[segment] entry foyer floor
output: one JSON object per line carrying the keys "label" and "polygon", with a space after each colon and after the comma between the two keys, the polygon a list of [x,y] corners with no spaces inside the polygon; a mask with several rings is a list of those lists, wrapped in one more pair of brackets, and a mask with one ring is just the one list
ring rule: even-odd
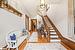
{"label": "entry foyer floor", "polygon": [[38,40],[38,33],[37,32],[33,32],[30,37],[24,49],[25,50],[68,50],[60,43],[39,43]]}

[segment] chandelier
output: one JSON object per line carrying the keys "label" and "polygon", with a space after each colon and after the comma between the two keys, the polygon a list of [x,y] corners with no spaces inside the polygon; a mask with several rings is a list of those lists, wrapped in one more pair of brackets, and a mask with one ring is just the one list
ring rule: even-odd
{"label": "chandelier", "polygon": [[40,6],[39,4],[38,14],[42,16],[45,16],[49,8],[49,4],[46,3],[46,0],[40,0]]}

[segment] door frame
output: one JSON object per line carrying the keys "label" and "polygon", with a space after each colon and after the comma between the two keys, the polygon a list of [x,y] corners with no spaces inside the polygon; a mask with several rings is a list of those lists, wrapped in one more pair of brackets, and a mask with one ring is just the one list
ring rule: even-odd
{"label": "door frame", "polygon": [[[31,29],[32,31],[36,31],[37,30],[37,19],[31,19]],[[36,26],[34,30],[33,26],[34,28],[33,24],[33,21],[35,21],[36,22]]]}
{"label": "door frame", "polygon": [[26,14],[25,16],[25,25],[27,30],[29,31],[29,18]]}

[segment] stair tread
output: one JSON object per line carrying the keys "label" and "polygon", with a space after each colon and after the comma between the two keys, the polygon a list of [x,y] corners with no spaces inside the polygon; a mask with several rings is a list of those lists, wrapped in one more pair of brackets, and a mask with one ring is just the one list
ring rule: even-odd
{"label": "stair tread", "polygon": [[49,31],[52,32],[56,32],[54,31]]}
{"label": "stair tread", "polygon": [[55,35],[57,36],[57,34],[50,34],[50,36]]}
{"label": "stair tread", "polygon": [[57,35],[49,35],[52,36],[59,36]]}
{"label": "stair tread", "polygon": [[55,30],[53,33],[51,30],[50,34],[56,34]]}
{"label": "stair tread", "polygon": [[50,29],[50,31],[56,31],[54,29]]}
{"label": "stair tread", "polygon": [[50,31],[50,33],[57,33],[54,31]]}
{"label": "stair tread", "polygon": [[49,38],[52,39],[60,39],[58,38]]}
{"label": "stair tread", "polygon": [[59,39],[52,39],[49,41],[62,41]]}
{"label": "stair tread", "polygon": [[47,27],[51,30],[53,30],[53,28],[49,27]]}
{"label": "stair tread", "polygon": [[55,29],[51,29],[49,30],[53,30]]}

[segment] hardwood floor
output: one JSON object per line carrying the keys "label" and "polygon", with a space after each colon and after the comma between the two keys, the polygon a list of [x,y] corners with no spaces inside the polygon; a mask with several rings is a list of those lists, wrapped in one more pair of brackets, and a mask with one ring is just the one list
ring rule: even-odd
{"label": "hardwood floor", "polygon": [[46,37],[38,37],[38,42],[41,43],[48,43],[48,41]]}
{"label": "hardwood floor", "polygon": [[68,47],[68,46],[61,42],[62,45],[68,50],[72,50],[72,49]]}
{"label": "hardwood floor", "polygon": [[[39,35],[35,33],[37,32],[33,32],[31,36],[33,37],[31,37],[32,41],[32,42],[27,42],[26,46],[25,46],[24,50],[31,50],[29,49],[34,50],[38,50],[36,49],[42,50],[54,50],[52,49],[57,50],[61,50],[59,49],[64,50],[71,50],[65,47],[66,45],[65,46],[60,43],[52,43],[48,42],[46,38],[44,37],[41,38],[37,36],[36,38],[36,35]],[[38,41],[36,42],[35,43],[36,40]],[[38,39],[36,39],[37,37]],[[35,37],[34,38],[34,36],[35,36]],[[32,38],[33,38],[33,39],[32,40]],[[41,49],[41,47],[42,47],[42,48]],[[44,48],[45,49],[43,49],[43,48]],[[33,41],[33,40],[34,40],[34,41]]]}
{"label": "hardwood floor", "polygon": [[25,39],[18,48],[18,50],[23,50],[27,43],[27,39]]}
{"label": "hardwood floor", "polygon": [[[42,46],[44,47],[43,45],[47,45],[47,44],[51,46],[48,46],[49,48],[47,48],[48,50],[50,48],[52,49],[51,47],[52,47],[51,45],[56,46],[57,47],[60,46],[60,44],[62,45],[61,49],[63,49],[64,48],[65,49],[66,48],[66,50],[71,50],[69,47],[66,46],[66,45],[60,42],[60,43],[51,43],[47,41],[47,39],[45,37],[40,38],[40,37],[37,37],[38,39],[37,39],[37,42],[27,42],[28,40],[24,40],[21,45],[19,46],[19,50],[25,50],[30,48],[36,49],[36,45],[38,45],[38,44],[43,44],[41,46],[39,45],[41,48]],[[31,32],[31,34],[36,33],[36,32]],[[56,48],[56,49],[54,48],[53,49],[57,50],[57,49],[60,50],[60,49]],[[31,47],[27,47],[27,46],[32,45]],[[42,48],[38,49],[41,50]],[[37,36],[34,34],[34,36]],[[35,48],[32,47],[34,46]],[[30,35],[33,36],[33,35]],[[65,46],[63,47],[63,46]],[[33,38],[33,37],[32,37]],[[46,46],[47,47],[47,46]],[[59,47],[60,48],[60,47]]]}
{"label": "hardwood floor", "polygon": [[[31,45],[31,47],[32,49],[36,49],[38,47],[39,48],[39,46],[42,47],[42,46],[44,47],[46,47],[45,49],[49,49],[50,48],[50,49],[54,49],[54,50],[61,50],[59,49],[60,47],[61,49],[72,50],[68,46],[61,42],[60,43],[52,43],[47,41],[47,38],[43,36],[42,37],[39,37],[38,36],[36,38],[39,38],[37,39],[37,42],[28,42],[28,39],[26,39],[21,43],[20,46],[18,47],[18,50],[26,50],[26,49],[29,49],[29,47],[27,47],[28,46]],[[35,37],[33,37],[33,35],[32,34],[34,33],[34,36],[38,35],[38,34],[35,34],[36,33],[36,31],[32,31],[30,32],[31,35],[30,36],[32,36],[32,38],[35,38]],[[11,50],[16,50],[16,49],[11,49]],[[55,48],[53,47],[52,46],[55,46]],[[42,48],[38,49],[41,50]],[[40,44],[43,44],[40,46]],[[43,46],[44,44],[45,46]],[[46,46],[47,44],[48,46]],[[57,46],[58,48],[56,48]],[[39,46],[36,45],[39,45]],[[61,46],[61,47],[58,46]],[[33,48],[36,47],[36,48]],[[35,45],[33,46],[33,45]],[[53,45],[51,46],[51,45]],[[47,48],[47,47],[49,47]],[[33,40],[33,39],[32,39]],[[36,39],[35,39],[36,40]],[[52,48],[51,48],[52,47]]]}

